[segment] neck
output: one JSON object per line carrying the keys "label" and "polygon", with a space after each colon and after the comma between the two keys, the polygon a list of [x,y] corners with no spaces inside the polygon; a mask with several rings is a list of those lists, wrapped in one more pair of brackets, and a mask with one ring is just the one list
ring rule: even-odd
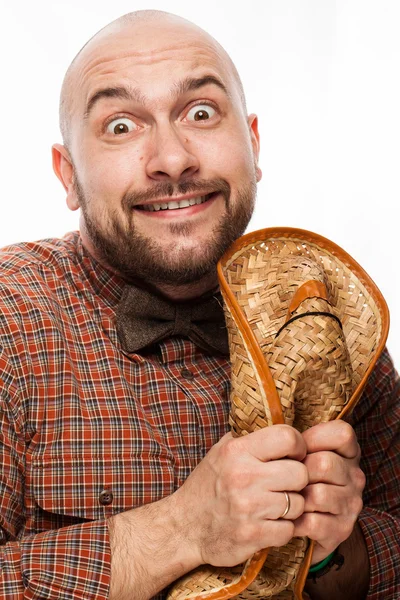
{"label": "neck", "polygon": [[[150,286],[172,301],[186,301],[200,296],[218,287],[218,282],[216,269],[195,283],[177,285],[171,284],[164,284],[150,280],[145,282]],[[88,252],[105,268],[109,271],[122,278],[126,279],[123,274],[109,265],[96,250],[89,238],[81,228],[81,237],[83,245]]]}

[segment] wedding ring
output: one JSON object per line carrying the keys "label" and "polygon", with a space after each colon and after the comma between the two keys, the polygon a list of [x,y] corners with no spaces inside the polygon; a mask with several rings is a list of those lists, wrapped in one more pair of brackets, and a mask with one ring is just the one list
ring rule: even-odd
{"label": "wedding ring", "polygon": [[290,498],[289,494],[285,491],[282,493],[285,495],[286,501],[286,507],[283,513],[280,518],[281,518],[285,517],[288,513],[289,512],[291,503],[290,502]]}

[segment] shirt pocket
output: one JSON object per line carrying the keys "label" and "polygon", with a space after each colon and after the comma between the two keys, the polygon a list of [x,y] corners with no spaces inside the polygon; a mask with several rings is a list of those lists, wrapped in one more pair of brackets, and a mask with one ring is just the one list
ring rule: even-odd
{"label": "shirt pocket", "polygon": [[126,510],[161,499],[174,491],[174,469],[169,456],[143,453],[139,455],[107,456],[79,455],[45,456],[32,461],[32,467],[26,481],[26,492],[27,513],[32,515],[37,524],[31,524],[35,529],[52,528],[46,521],[59,522],[63,520],[70,522],[101,519]]}

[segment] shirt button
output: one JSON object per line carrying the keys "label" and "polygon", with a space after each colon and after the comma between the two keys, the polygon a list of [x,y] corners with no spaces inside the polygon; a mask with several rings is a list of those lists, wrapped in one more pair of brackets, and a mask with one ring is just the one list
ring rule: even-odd
{"label": "shirt button", "polygon": [[99,503],[104,506],[110,505],[113,501],[113,493],[109,490],[103,490],[99,495]]}
{"label": "shirt button", "polygon": [[193,380],[195,376],[193,372],[188,369],[185,368],[181,370],[181,376],[186,379],[189,380]]}

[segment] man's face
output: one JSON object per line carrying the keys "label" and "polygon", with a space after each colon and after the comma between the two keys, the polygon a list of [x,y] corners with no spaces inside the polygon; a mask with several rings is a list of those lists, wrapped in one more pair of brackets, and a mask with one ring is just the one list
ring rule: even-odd
{"label": "man's face", "polygon": [[240,93],[229,64],[210,40],[195,29],[161,27],[151,34],[142,27],[107,36],[85,52],[80,62],[72,106],[71,141],[70,149],[73,162],[73,182],[68,201],[71,208],[81,207],[81,231],[84,243],[95,256],[127,278],[139,277],[156,283],[183,284],[194,282],[215,270],[216,262],[233,241],[244,232],[253,211],[257,174],[258,135],[256,117],[246,118],[240,97]]}

